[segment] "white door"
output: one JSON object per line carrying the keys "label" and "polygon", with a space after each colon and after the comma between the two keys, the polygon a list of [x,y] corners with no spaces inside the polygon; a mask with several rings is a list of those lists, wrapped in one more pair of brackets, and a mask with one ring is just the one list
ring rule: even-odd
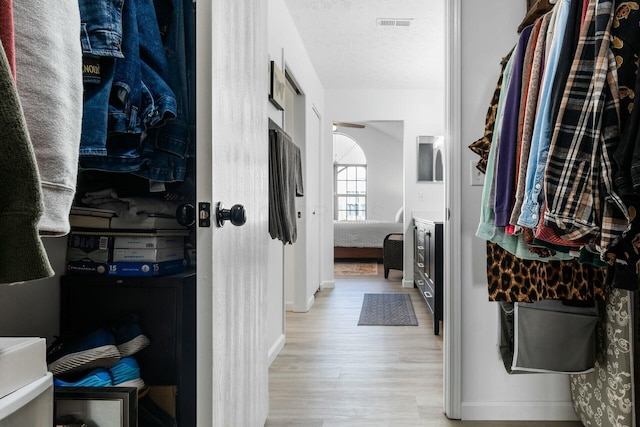
{"label": "white door", "polygon": [[311,117],[309,124],[309,139],[306,145],[306,165],[307,171],[306,175],[308,178],[306,182],[305,195],[307,204],[306,227],[307,231],[306,252],[307,278],[306,283],[307,289],[306,294],[309,299],[319,289],[321,280],[320,275],[320,254],[321,254],[319,242],[321,241],[320,232],[320,216],[322,215],[320,203],[320,168],[318,159],[320,159],[321,133],[321,116],[314,106],[313,108],[314,113]]}
{"label": "white door", "polygon": [[211,202],[212,216],[217,202],[222,202],[225,209],[237,204],[243,205],[246,212],[246,224],[238,227],[228,223],[218,229],[213,217],[210,228],[198,226],[197,350],[197,426],[202,427],[255,426],[264,425],[268,410],[268,377],[266,339],[265,275],[268,234],[268,166],[267,115],[268,73],[266,11],[266,0],[234,0],[230,1],[198,1],[196,14],[197,170],[197,202]]}

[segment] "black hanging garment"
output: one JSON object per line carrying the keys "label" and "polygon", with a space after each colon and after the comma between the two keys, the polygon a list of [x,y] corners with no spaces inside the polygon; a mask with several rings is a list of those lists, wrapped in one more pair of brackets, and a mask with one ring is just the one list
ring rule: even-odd
{"label": "black hanging garment", "polygon": [[301,156],[300,150],[285,133],[279,130],[269,129],[269,233],[272,238],[281,240],[285,244],[294,244],[297,238],[296,212],[295,197],[303,195]]}

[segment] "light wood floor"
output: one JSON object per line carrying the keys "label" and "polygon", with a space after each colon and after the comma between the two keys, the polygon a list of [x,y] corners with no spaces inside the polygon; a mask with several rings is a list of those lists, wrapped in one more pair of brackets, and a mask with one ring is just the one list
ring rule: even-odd
{"label": "light wood floor", "polygon": [[[514,427],[518,426],[543,427],[578,427],[582,423],[500,422],[462,422],[448,420],[443,413],[442,341],[433,335],[432,320],[417,290],[401,288],[402,273],[391,269],[389,278],[385,281],[380,264],[378,276],[336,276],[335,289],[319,291],[316,295],[315,303],[309,313],[286,313],[286,346],[270,367],[270,413],[266,423],[267,427],[404,427],[417,426],[432,427],[457,426]],[[410,294],[420,326],[357,326],[364,293],[397,292]]]}

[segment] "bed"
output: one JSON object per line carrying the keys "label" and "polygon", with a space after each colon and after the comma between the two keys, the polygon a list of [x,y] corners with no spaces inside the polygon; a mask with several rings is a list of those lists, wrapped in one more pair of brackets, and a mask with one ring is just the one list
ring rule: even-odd
{"label": "bed", "polygon": [[391,233],[403,233],[403,222],[372,220],[365,220],[363,221],[334,221],[334,259],[343,259],[347,258],[358,259],[366,258],[383,259],[383,244],[385,236]]}

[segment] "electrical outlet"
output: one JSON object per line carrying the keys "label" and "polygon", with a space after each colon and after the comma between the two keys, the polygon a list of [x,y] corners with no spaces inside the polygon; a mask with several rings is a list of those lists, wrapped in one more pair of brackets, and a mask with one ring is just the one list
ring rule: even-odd
{"label": "electrical outlet", "polygon": [[483,186],[484,184],[484,179],[485,177],[483,173],[477,169],[476,164],[477,162],[471,159],[470,164],[470,185],[473,186]]}

